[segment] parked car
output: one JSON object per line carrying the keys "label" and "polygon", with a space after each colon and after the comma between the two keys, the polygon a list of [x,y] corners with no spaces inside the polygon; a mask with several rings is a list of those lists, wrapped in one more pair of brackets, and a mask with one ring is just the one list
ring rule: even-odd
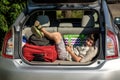
{"label": "parked car", "polygon": [[[105,0],[52,0],[28,0],[28,3],[26,8],[25,9],[19,16],[6,34],[2,48],[2,50],[0,58],[0,80],[119,80],[120,78],[120,46],[120,26],[115,25],[119,23],[118,19],[113,19],[111,13]],[[27,32],[28,36],[32,35],[31,28],[31,26],[33,26],[35,21],[38,16],[43,16],[45,17],[40,20],[45,21],[47,21],[47,23],[41,25],[51,32],[60,32],[64,38],[68,41],[69,36],[65,37],[63,36],[68,35],[78,35],[80,36],[76,38],[78,45],[82,45],[88,35],[93,33],[95,34],[99,34],[99,37],[96,43],[96,45],[98,48],[97,55],[90,61],[84,63],[72,61],[57,60],[53,62],[43,62],[38,60],[28,61],[24,56],[23,50],[24,46],[22,47],[23,34]]]}

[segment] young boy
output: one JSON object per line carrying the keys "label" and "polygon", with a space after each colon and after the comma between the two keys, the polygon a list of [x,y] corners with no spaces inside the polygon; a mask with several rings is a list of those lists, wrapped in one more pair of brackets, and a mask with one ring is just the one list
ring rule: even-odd
{"label": "young boy", "polygon": [[68,60],[75,60],[77,62],[85,62],[89,61],[93,59],[93,56],[94,58],[97,52],[97,47],[95,46],[95,42],[96,40],[94,34],[91,34],[86,40],[84,45],[82,46],[76,46],[74,49],[73,47],[68,45],[67,47],[66,45],[66,49],[68,52],[68,54],[73,58]]}
{"label": "young boy", "polygon": [[82,47],[77,46],[76,48],[72,48],[71,46],[65,46],[63,39],[60,33],[58,32],[52,32],[52,33],[45,30],[45,28],[43,28],[40,24],[39,20],[36,20],[34,26],[32,27],[32,31],[35,35],[36,33],[36,36],[40,36],[38,37],[40,38],[44,36],[48,37],[50,39],[55,41],[56,46],[58,53],[58,55],[59,59],[64,60],[68,60],[68,57],[69,55],[73,58],[71,59],[77,62],[86,62],[92,60],[92,58],[96,55],[97,51],[97,47],[94,46],[95,42],[95,39],[93,34],[89,36],[85,43]]}

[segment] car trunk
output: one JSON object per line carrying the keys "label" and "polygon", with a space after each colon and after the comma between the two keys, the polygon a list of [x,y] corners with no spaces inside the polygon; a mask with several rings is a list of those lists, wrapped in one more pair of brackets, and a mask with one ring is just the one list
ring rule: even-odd
{"label": "car trunk", "polygon": [[[84,7],[82,7],[79,5],[74,6],[72,7],[69,5],[65,7],[64,8],[66,2],[61,6],[58,5],[59,1],[57,2],[53,0],[53,3],[56,3],[55,6],[50,2],[47,4],[42,4],[40,3],[44,3],[45,0],[41,1],[41,2],[38,0],[29,0],[28,9],[29,14],[27,18],[27,20],[24,26],[22,31],[22,35],[27,34],[27,36],[31,36],[33,33],[31,32],[31,28],[33,25],[36,19],[39,15],[46,16],[48,16],[50,24],[48,26],[48,22],[45,26],[43,25],[47,31],[52,32],[60,32],[64,40],[64,43],[68,38],[68,41],[72,41],[73,37],[76,41],[77,39],[81,46],[85,41],[86,39],[89,34],[96,34],[100,35],[100,29],[99,18],[99,14],[96,9],[91,9],[87,7],[89,6],[88,2],[86,2],[87,0],[84,0],[85,2],[81,2],[81,1],[76,2],[72,1],[75,3],[85,4],[83,3],[87,4],[82,6]],[[48,65],[88,65],[92,63],[94,64],[98,63],[101,59],[100,50],[100,43],[101,37],[99,36],[96,42],[96,46],[98,47],[97,55],[90,61],[85,62],[81,62],[69,61],[57,59],[56,60],[52,62],[48,62],[34,59],[35,60],[30,61],[26,59],[25,59],[24,55],[24,51],[22,51],[23,59],[26,62],[30,64]],[[97,1],[95,0],[91,0],[91,2]],[[87,19],[86,17],[89,17],[89,19],[87,22]],[[79,40],[78,37],[74,37],[77,36],[79,35]],[[83,20],[84,16],[86,19],[85,18],[83,22]],[[99,9],[99,8],[100,7],[96,8]],[[72,46],[74,44],[73,42]],[[66,42],[69,43],[71,42]],[[70,1],[69,3],[71,3]],[[73,5],[75,5],[74,3]],[[27,39],[29,39],[28,37]],[[90,25],[87,25],[88,24]],[[70,36],[72,37],[69,37]],[[23,47],[24,49],[24,46]]]}

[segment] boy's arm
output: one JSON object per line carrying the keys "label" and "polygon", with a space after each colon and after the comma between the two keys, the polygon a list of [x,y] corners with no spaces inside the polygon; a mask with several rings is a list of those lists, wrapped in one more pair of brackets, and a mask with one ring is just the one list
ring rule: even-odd
{"label": "boy's arm", "polygon": [[76,62],[79,62],[83,59],[82,58],[81,56],[74,55],[76,54],[72,51],[70,52],[69,53]]}
{"label": "boy's arm", "polygon": [[66,49],[68,52],[76,62],[80,62],[82,58],[81,56],[77,56],[72,50],[70,46],[66,46]]}

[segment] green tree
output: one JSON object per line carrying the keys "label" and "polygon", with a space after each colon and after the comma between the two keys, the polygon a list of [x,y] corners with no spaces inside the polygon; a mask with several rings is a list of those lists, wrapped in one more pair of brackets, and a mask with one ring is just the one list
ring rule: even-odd
{"label": "green tree", "polygon": [[3,39],[5,34],[8,30],[9,28],[12,24],[23,9],[24,8],[26,4],[26,0],[0,0],[0,34],[2,34],[0,37],[1,41],[0,39],[0,50],[1,50]]}

